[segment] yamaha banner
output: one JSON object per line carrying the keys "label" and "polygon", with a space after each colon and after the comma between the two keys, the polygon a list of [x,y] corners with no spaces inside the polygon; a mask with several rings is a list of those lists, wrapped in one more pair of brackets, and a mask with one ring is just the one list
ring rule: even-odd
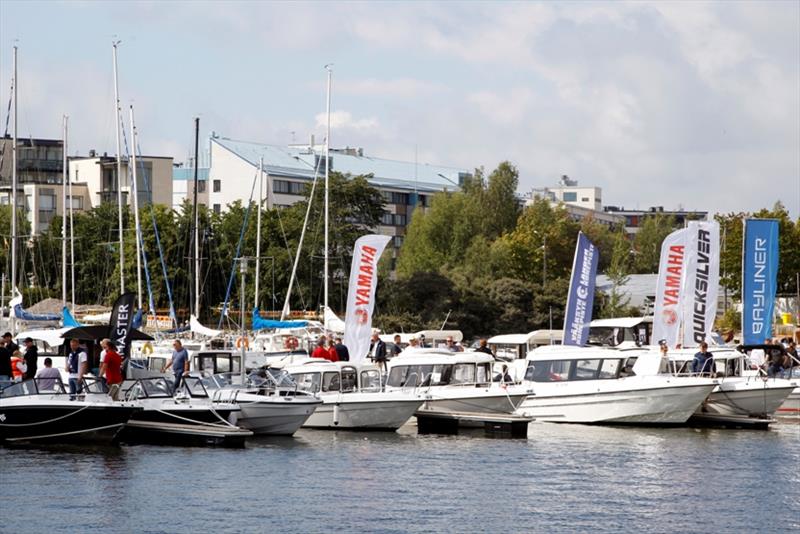
{"label": "yamaha banner", "polygon": [[112,309],[109,334],[108,338],[116,344],[117,351],[121,356],[126,363],[130,353],[130,336],[132,329],[132,323],[134,315],[134,310],[135,294],[131,292],[121,294],[116,301]]}
{"label": "yamaha banner", "polygon": [[710,341],[716,315],[719,284],[719,267],[720,257],[719,224],[713,221],[693,221],[688,223],[686,243],[685,272],[683,288],[683,324],[684,334],[683,347],[697,346],[704,341]]}
{"label": "yamaha banner", "polygon": [[669,347],[676,347],[679,341],[682,311],[682,291],[686,257],[685,253],[688,230],[682,229],[673,232],[666,237],[662,243],[659,268],[657,281],[653,322],[653,333],[651,337],[653,341],[665,340]]}
{"label": "yamaha banner", "polygon": [[359,363],[364,359],[369,351],[372,328],[372,318],[378,273],[378,261],[386,245],[392,237],[388,236],[371,234],[360,237],[355,243],[349,282],[346,316],[343,342],[347,346],[352,362]]}
{"label": "yamaha banner", "polygon": [[743,264],[742,287],[743,309],[742,316],[743,344],[761,344],[771,337],[772,323],[776,290],[779,259],[779,224],[777,220],[763,219],[746,219],[744,225]]}
{"label": "yamaha banner", "polygon": [[592,311],[595,287],[595,279],[599,256],[597,248],[583,233],[579,232],[573,264],[570,284],[567,301],[563,334],[562,344],[581,346],[587,343],[589,332],[589,324],[592,319]]}

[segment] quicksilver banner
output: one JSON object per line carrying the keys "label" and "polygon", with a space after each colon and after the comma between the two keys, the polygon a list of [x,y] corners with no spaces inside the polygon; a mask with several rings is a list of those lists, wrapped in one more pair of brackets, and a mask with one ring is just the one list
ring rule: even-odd
{"label": "quicksilver banner", "polygon": [[343,342],[347,346],[351,360],[356,363],[363,361],[369,351],[375,295],[378,273],[378,261],[386,245],[391,238],[388,236],[371,234],[360,237],[355,243],[349,283],[344,336]]}
{"label": "quicksilver banner", "polygon": [[719,224],[713,221],[693,221],[688,223],[687,233],[685,272],[683,290],[683,347],[697,346],[704,341],[709,341],[716,316],[718,294],[720,250],[719,241]]}
{"label": "quicksilver banner", "polygon": [[777,220],[763,219],[746,219],[744,226],[742,293],[743,302],[742,323],[744,344],[761,344],[771,337],[772,323],[776,291],[779,260],[779,224]]}
{"label": "quicksilver banner", "polygon": [[562,344],[581,346],[587,343],[589,331],[589,324],[592,319],[592,311],[594,295],[596,273],[599,256],[597,248],[583,233],[579,232],[573,264],[570,284],[567,301],[563,334]]}

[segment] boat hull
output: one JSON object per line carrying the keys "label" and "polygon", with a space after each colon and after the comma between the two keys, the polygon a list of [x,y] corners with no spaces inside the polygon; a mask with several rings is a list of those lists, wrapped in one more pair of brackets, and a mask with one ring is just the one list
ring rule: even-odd
{"label": "boat hull", "polygon": [[508,414],[513,413],[529,395],[528,391],[507,392],[501,388],[483,389],[446,388],[434,388],[423,394],[425,401],[421,409],[443,413],[465,413]]}
{"label": "boat hull", "polygon": [[800,387],[796,387],[789,395],[777,411],[775,414],[781,416],[800,417]]}
{"label": "boat hull", "polygon": [[388,399],[379,399],[375,398],[379,393],[367,394],[353,393],[340,396],[323,397],[323,404],[319,406],[302,426],[307,428],[361,430],[396,430],[405,424],[422,404],[422,399],[415,397]]}
{"label": "boat hull", "polygon": [[239,448],[244,447],[246,439],[253,436],[252,432],[235,426],[219,424],[188,424],[141,420],[131,420],[125,427],[119,439],[132,444],[146,443],[157,445]]}
{"label": "boat hull", "polygon": [[522,404],[517,413],[534,417],[539,421],[574,423],[613,424],[635,424],[656,425],[685,423],[716,386],[713,382],[688,383],[679,379],[673,379],[668,383],[657,385],[640,384],[636,388],[609,381],[594,381],[596,387],[591,388],[584,384],[581,392],[569,389],[570,382],[533,384],[535,395],[528,397]]}
{"label": "boat hull", "polygon": [[0,441],[13,442],[90,443],[107,444],[114,442],[120,431],[134,414],[142,409],[134,406],[98,403],[84,404],[79,401],[64,400],[34,405],[17,404],[13,405],[6,403],[0,404]]}
{"label": "boat hull", "polygon": [[699,415],[743,416],[765,418],[769,418],[777,411],[792,392],[794,387],[791,383],[783,381],[777,383],[772,380],[765,381],[758,378],[753,379],[727,380],[716,387],[696,412]]}
{"label": "boat hull", "polygon": [[292,435],[303,425],[321,404],[319,400],[311,398],[307,400],[288,400],[284,397],[266,401],[262,400],[248,401],[241,394],[237,400],[241,410],[237,415],[235,419],[237,425],[251,431],[257,435]]}

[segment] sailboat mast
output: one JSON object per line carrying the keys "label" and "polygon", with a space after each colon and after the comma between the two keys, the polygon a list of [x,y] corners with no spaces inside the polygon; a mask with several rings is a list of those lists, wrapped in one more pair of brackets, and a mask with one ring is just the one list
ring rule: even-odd
{"label": "sailboat mast", "polygon": [[325,184],[324,207],[324,290],[323,314],[327,310],[328,306],[329,289],[328,285],[329,279],[329,171],[330,165],[329,161],[330,141],[330,128],[331,88],[332,70],[330,64],[325,66],[327,73],[327,94],[326,111],[327,117],[325,149]]}
{"label": "sailboat mast", "polygon": [[62,153],[62,249],[62,307],[66,307],[67,301],[67,202],[67,177],[68,173],[67,160],[67,145],[68,119],[67,115],[63,115],[63,122]]}
{"label": "sailboat mast", "polygon": [[124,268],[125,264],[124,259],[123,235],[122,188],[122,168],[121,145],[120,133],[121,127],[121,114],[118,83],[117,54],[117,47],[120,41],[112,41],[113,57],[113,72],[114,80],[115,110],[114,110],[116,125],[115,129],[116,141],[117,186],[118,219],[119,249],[120,287],[120,293],[125,293]]}
{"label": "sailboat mast", "polygon": [[73,193],[71,180],[69,179],[69,175],[67,172],[67,179],[69,183],[69,208],[70,248],[70,261],[71,283],[71,298],[72,310],[75,311],[75,276],[74,253],[74,225],[73,214],[74,208]]}
{"label": "sailboat mast", "polygon": [[199,116],[195,120],[195,143],[194,174],[193,209],[193,223],[194,227],[193,231],[194,249],[194,315],[199,321],[200,307],[200,265],[199,242],[199,221],[198,198],[199,138]]}
{"label": "sailboat mast", "polygon": [[[16,257],[17,247],[17,152],[17,137],[18,133],[17,128],[17,107],[18,86],[17,63],[17,46],[13,46],[13,117],[12,166],[11,218],[11,294],[12,300],[15,296],[17,278],[17,261]],[[15,321],[13,315],[11,318],[11,327],[12,333],[15,333]]]}
{"label": "sailboat mast", "polygon": [[261,226],[263,190],[263,156],[259,162],[259,190],[258,203],[257,226],[256,247],[255,270],[255,283],[254,308],[257,308],[259,304],[259,289],[260,267]]}
{"label": "sailboat mast", "polygon": [[137,132],[134,120],[134,110],[132,104],[130,107],[130,121],[132,145],[131,156],[132,178],[131,189],[131,194],[133,198],[133,206],[135,225],[136,257],[138,309],[143,310],[142,299],[141,260],[141,245],[140,240],[141,232],[139,216],[137,166],[136,149],[138,145]]}

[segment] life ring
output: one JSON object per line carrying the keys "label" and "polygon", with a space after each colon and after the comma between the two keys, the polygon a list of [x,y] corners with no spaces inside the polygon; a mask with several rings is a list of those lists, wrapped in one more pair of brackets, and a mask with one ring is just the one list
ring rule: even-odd
{"label": "life ring", "polygon": [[298,339],[294,336],[290,336],[284,340],[284,346],[286,349],[293,350],[297,349],[299,345]]}
{"label": "life ring", "polygon": [[153,352],[153,347],[151,343],[147,342],[143,345],[142,349],[142,353],[148,355],[152,354]]}
{"label": "life ring", "polygon": [[249,349],[249,339],[246,337],[239,337],[236,341],[236,348],[241,348],[243,344],[245,348]]}

